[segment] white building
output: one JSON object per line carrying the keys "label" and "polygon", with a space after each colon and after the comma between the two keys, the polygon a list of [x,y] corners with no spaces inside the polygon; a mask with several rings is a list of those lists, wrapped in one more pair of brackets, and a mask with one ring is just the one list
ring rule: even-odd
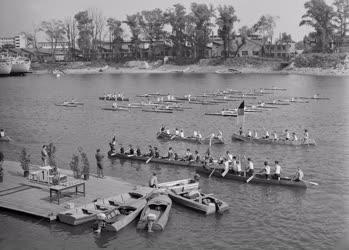
{"label": "white building", "polygon": [[[46,49],[50,49],[55,46],[54,45],[52,42],[38,42],[38,47],[41,48]],[[64,41],[60,41],[62,42],[57,42],[56,47],[56,49],[68,49],[69,47],[69,43]]]}
{"label": "white building", "polygon": [[12,45],[16,48],[26,48],[27,46],[27,40],[25,35],[24,34],[20,34],[13,37],[0,37],[0,47],[4,46],[5,45]]}

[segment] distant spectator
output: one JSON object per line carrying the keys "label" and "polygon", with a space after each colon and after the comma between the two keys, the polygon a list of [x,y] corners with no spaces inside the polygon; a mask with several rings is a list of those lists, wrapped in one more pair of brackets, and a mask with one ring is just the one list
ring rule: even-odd
{"label": "distant spectator", "polygon": [[103,160],[104,156],[100,151],[100,149],[97,149],[95,157],[97,162],[97,177],[100,178],[104,178],[103,169]]}
{"label": "distant spectator", "polygon": [[46,145],[43,145],[41,152],[41,157],[43,165],[43,166],[47,166],[47,160],[48,156],[47,147]]}

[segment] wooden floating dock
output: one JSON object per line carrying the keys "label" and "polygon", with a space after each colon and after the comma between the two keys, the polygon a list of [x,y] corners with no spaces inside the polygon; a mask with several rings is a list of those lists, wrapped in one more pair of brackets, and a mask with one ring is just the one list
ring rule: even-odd
{"label": "wooden floating dock", "polygon": [[[18,162],[9,161],[5,161],[3,165],[4,172],[3,181],[0,185],[0,208],[43,218],[49,221],[56,220],[57,214],[68,209],[68,203],[72,203],[76,206],[82,205],[91,202],[97,198],[114,196],[116,195],[141,189],[144,192],[148,193],[152,192],[152,189],[147,187],[134,185],[117,178],[107,176],[103,179],[90,175],[90,179],[85,182],[86,192],[85,197],[82,195],[75,195],[75,192],[66,192],[60,200],[60,205],[55,201],[50,202],[50,186],[47,184],[30,181],[26,178],[23,177],[23,171]],[[72,171],[64,169],[59,169],[60,173],[68,176],[69,181],[74,180]],[[31,170],[37,170],[40,166],[31,166]]]}

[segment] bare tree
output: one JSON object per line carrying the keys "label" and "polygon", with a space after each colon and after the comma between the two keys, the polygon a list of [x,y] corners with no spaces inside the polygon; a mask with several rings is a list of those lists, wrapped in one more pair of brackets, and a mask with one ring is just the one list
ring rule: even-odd
{"label": "bare tree", "polygon": [[63,22],[60,20],[53,19],[49,21],[43,21],[40,26],[40,31],[43,31],[47,36],[47,40],[50,42],[51,46],[51,56],[54,61],[54,57],[57,46],[57,43],[62,41],[64,39],[65,31]]}
{"label": "bare tree", "polygon": [[77,26],[76,19],[73,17],[66,17],[64,21],[64,26],[68,43],[68,52],[71,59],[74,60],[75,58],[75,48],[77,33]]}
{"label": "bare tree", "polygon": [[98,50],[98,45],[101,45],[102,38],[104,30],[105,25],[106,23],[106,19],[103,15],[102,11],[98,10],[100,9],[93,8],[88,10],[91,19],[92,19],[93,30],[92,39],[93,39],[92,44],[92,51],[94,51],[96,53]]}

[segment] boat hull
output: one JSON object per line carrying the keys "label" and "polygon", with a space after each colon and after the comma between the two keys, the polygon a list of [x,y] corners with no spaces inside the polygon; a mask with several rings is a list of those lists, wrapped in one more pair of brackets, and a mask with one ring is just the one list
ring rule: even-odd
{"label": "boat hull", "polygon": [[[254,184],[258,184],[275,185],[291,187],[298,188],[302,188],[306,189],[307,187],[306,183],[302,181],[293,181],[289,178],[283,178],[279,181],[276,179],[267,179],[262,175],[256,175],[255,177],[251,179],[249,183]],[[220,178],[244,182],[248,181],[247,180],[250,176],[246,177],[237,175],[231,173],[227,173],[223,178],[222,174],[222,169],[217,169],[213,172],[212,176]],[[208,168],[200,167],[202,168],[197,168],[196,171],[197,172],[201,174],[209,176],[212,172],[214,168]]]}
{"label": "boat hull", "polygon": [[30,72],[30,65],[31,65],[30,61],[28,62],[22,61],[24,62],[14,62],[12,65],[11,73],[15,74],[22,73],[26,73]]}
{"label": "boat hull", "polygon": [[5,135],[4,137],[0,137],[0,142],[9,142],[10,140],[10,138],[9,137]]}
{"label": "boat hull", "polygon": [[11,72],[12,66],[10,62],[0,62],[0,75],[9,75]]}
{"label": "boat hull", "polygon": [[232,140],[255,143],[264,144],[286,145],[291,146],[315,146],[316,144],[314,140],[308,140],[307,144],[301,141],[294,141],[279,139],[280,140],[266,139],[260,138],[256,139],[256,138],[239,135],[234,133],[232,136]]}
{"label": "boat hull", "polygon": [[[179,136],[177,136],[173,134],[169,134],[161,132],[158,132],[157,135],[157,139],[175,141],[181,141],[199,144],[208,144],[210,143],[210,139],[208,138],[202,139],[191,137],[185,137],[183,138]],[[211,140],[211,144],[224,144],[224,140],[223,139],[213,138]]]}
{"label": "boat hull", "polygon": [[202,199],[209,199],[211,203],[207,204],[199,203],[199,202],[192,199],[187,198],[182,195],[178,194],[175,192],[171,191],[170,193],[169,191],[169,195],[173,201],[197,211],[205,214],[208,215],[216,213],[223,213],[223,212],[228,210],[229,207],[228,204],[210,195],[202,194]]}

